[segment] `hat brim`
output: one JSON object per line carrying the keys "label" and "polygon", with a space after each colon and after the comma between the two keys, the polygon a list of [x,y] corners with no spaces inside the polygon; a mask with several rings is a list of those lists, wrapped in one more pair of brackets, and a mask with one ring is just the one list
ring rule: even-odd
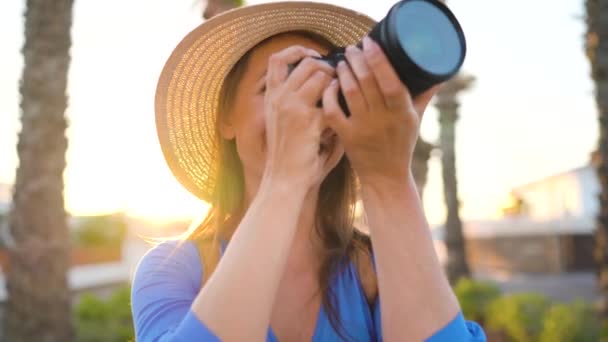
{"label": "hat brim", "polygon": [[160,144],[166,161],[177,180],[190,192],[204,201],[211,202],[217,163],[215,129],[221,89],[225,77],[237,61],[250,49],[267,38],[281,33],[300,30],[309,31],[323,37],[336,46],[345,46],[359,42],[375,25],[375,21],[366,15],[334,5],[314,2],[290,2],[269,3],[242,7],[221,14],[201,24],[187,35],[174,50],[162,70],[156,91],[155,102],[156,124]]}

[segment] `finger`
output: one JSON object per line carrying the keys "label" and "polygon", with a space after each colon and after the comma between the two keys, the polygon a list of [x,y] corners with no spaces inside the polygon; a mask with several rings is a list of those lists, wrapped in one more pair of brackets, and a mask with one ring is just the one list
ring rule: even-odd
{"label": "finger", "polygon": [[318,134],[318,143],[320,144],[322,139],[323,133],[325,126],[323,122],[323,118],[322,113],[320,110],[314,111],[315,115],[313,117],[313,123],[315,127],[315,133]]}
{"label": "finger", "polygon": [[296,67],[288,77],[286,84],[287,89],[293,90],[297,90],[314,74],[318,71],[321,71],[328,75],[330,78],[335,76],[335,71],[333,67],[326,62],[317,59],[311,58],[304,58]]}
{"label": "finger", "polygon": [[377,81],[383,95],[384,101],[387,107],[393,109],[397,109],[405,107],[412,106],[411,97],[407,88],[401,81],[388,59],[378,44],[370,38],[366,36],[363,40],[364,54],[365,58]]}
{"label": "finger", "polygon": [[302,99],[308,103],[312,104],[316,104],[322,96],[323,92],[327,87],[332,80],[332,77],[328,75],[323,71],[316,71],[302,86],[298,91]]}
{"label": "finger", "polygon": [[325,124],[333,130],[334,130],[339,137],[345,141],[347,140],[347,136],[350,128],[351,123],[341,108],[338,101],[338,95],[339,85],[338,80],[334,79],[324,91],[322,100],[323,106],[323,116]]}
{"label": "finger", "polygon": [[304,46],[295,45],[280,51],[270,56],[268,62],[266,82],[267,88],[276,87],[284,82],[288,76],[288,64],[296,63],[298,61],[306,57],[312,56],[316,56],[320,57],[320,55],[317,51],[303,47]]}
{"label": "finger", "polygon": [[353,46],[348,46],[345,55],[351,67],[361,89],[364,99],[368,106],[368,108],[376,108],[380,105],[384,105],[384,100],[376,79],[369,67],[361,50]]}
{"label": "finger", "polygon": [[347,104],[349,110],[353,116],[357,115],[356,113],[367,109],[367,105],[363,99],[363,95],[355,78],[355,77],[349,67],[343,60],[338,63],[337,71],[340,88],[341,89]]}

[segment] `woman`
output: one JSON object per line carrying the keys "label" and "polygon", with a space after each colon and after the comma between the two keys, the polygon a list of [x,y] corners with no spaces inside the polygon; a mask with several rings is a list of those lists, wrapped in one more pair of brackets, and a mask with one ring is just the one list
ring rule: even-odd
{"label": "woman", "polygon": [[[338,7],[321,3],[289,2],[245,7],[223,14],[199,26],[178,45],[161,74],[156,99],[157,126],[162,149],[172,171],[187,189],[213,206],[204,221],[192,228],[184,239],[159,244],[142,258],[133,281],[132,302],[137,341],[263,341],[421,341],[485,341],[485,335],[477,324],[464,321],[457,301],[439,265],[410,169],[422,114],[436,88],[412,100],[378,45],[366,38],[363,50],[350,46],[346,52],[347,62],[334,67],[310,57],[323,55],[333,47],[358,43],[375,23],[369,17]],[[369,237],[353,228],[354,205],[358,191],[365,207],[370,233]],[[337,101],[338,88],[344,93],[351,115],[346,118]],[[301,61],[290,73],[289,65]]]}

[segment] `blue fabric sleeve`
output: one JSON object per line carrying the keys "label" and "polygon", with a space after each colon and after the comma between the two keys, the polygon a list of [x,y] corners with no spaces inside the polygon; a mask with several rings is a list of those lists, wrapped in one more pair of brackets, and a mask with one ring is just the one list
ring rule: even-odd
{"label": "blue fabric sleeve", "polygon": [[195,246],[188,242],[182,243],[174,241],[160,243],[145,254],[139,263],[134,276],[131,293],[132,309],[136,340],[140,342],[157,341],[199,341],[206,342],[219,340],[193,313],[190,308],[191,304],[199,291],[203,271],[200,265],[198,252]]}
{"label": "blue fabric sleeve", "polygon": [[[462,312],[459,312],[457,316],[449,323],[426,340],[426,342],[486,342],[486,336],[481,326],[474,322],[465,320]],[[373,317],[378,341],[382,341],[381,319],[380,310],[380,301],[377,300],[374,307]]]}
{"label": "blue fabric sleeve", "polygon": [[474,322],[465,320],[462,312],[459,312],[453,320],[425,341],[430,342],[444,342],[452,341],[475,342],[486,342],[486,336],[481,326]]}

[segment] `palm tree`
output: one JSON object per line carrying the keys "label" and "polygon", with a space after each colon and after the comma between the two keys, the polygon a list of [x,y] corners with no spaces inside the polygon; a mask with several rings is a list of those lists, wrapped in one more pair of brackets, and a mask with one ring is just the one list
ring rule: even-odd
{"label": "palm tree", "polygon": [[63,195],[63,176],[67,143],[66,133],[67,121],[64,115],[67,103],[66,89],[68,68],[70,61],[69,51],[71,43],[70,29],[72,22],[73,0],[27,0],[25,15],[25,42],[23,47],[24,65],[20,87],[21,99],[21,129],[17,147],[19,159],[9,222],[12,240],[9,246],[10,265],[7,275],[6,341],[71,341],[73,337],[70,300],[67,278],[69,263],[69,239]]}
{"label": "palm tree", "polygon": [[228,10],[239,7],[244,5],[244,0],[206,0],[206,6],[203,13],[203,18],[206,20],[211,18],[216,15]]}
{"label": "palm tree", "polygon": [[412,164],[412,172],[418,191],[421,200],[423,196],[423,191],[426,184],[428,171],[428,161],[430,157],[431,153],[436,147],[420,138],[419,138],[415,147],[413,159]]}
{"label": "palm tree", "polygon": [[458,116],[458,107],[457,94],[461,91],[467,89],[473,82],[474,78],[457,75],[442,86],[437,95],[435,104],[439,111],[440,135],[440,142],[444,195],[447,211],[447,217],[445,225],[445,240],[447,252],[447,277],[453,285],[460,277],[470,277],[470,270],[467,262],[465,241],[462,232],[462,224],[459,213],[460,204],[458,197],[455,158],[455,127]]}
{"label": "palm tree", "polygon": [[586,53],[591,65],[591,76],[595,84],[595,96],[599,117],[599,138],[595,164],[600,185],[599,204],[599,212],[595,234],[595,248],[594,252],[597,265],[598,285],[603,295],[599,307],[603,316],[608,316],[608,38],[606,34],[608,30],[608,3],[604,0],[585,0],[587,29],[586,40]]}

